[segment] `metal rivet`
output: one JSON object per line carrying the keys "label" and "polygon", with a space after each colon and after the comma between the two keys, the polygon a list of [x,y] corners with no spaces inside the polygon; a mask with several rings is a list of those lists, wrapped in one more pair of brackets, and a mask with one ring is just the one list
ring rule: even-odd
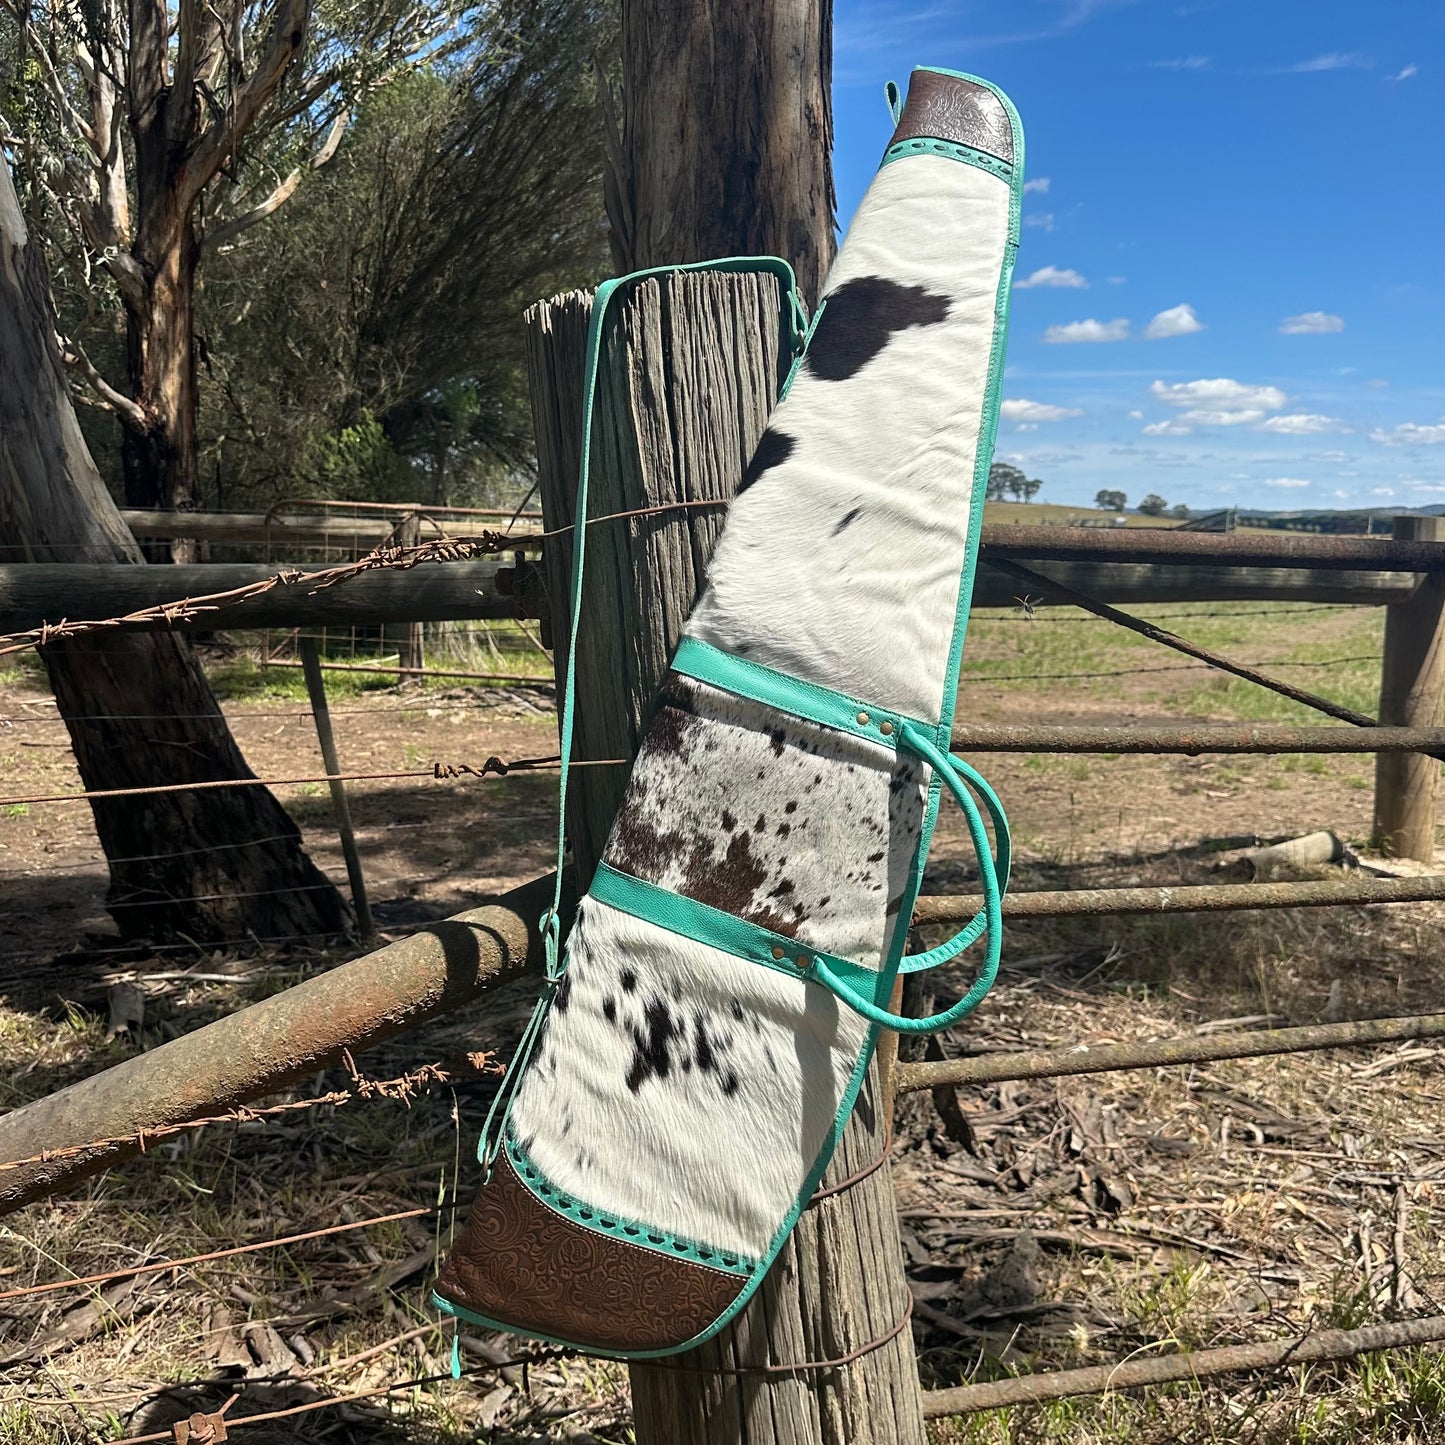
{"label": "metal rivet", "polygon": [[893,725],[889,721],[884,721],[880,726],[880,732],[884,735],[891,735],[893,731]]}
{"label": "metal rivet", "polygon": [[799,955],[795,961],[797,967],[801,970],[805,970],[810,967],[811,961],[807,955]]}
{"label": "metal rivet", "polygon": [[772,957],[776,960],[784,959],[786,951],[784,947],[780,945],[776,945],[771,949]]}
{"label": "metal rivet", "polygon": [[869,722],[869,714],[866,712],[859,712],[857,715],[857,721],[860,726],[866,726]]}

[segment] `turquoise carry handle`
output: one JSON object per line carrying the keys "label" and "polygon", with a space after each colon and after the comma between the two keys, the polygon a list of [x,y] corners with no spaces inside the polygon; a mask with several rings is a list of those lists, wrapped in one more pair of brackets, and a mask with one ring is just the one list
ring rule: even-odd
{"label": "turquoise carry handle", "polygon": [[[993,862],[1000,894],[1006,890],[1011,870],[1011,842],[1008,824],[1001,802],[984,777],[962,759],[950,754],[948,759],[952,766],[983,801],[993,823],[997,849]],[[905,956],[899,970],[905,973],[926,971],[949,961],[974,943],[982,934],[987,926],[987,910],[980,910],[960,932],[943,944],[923,953]]]}
{"label": "turquoise carry handle", "polygon": [[958,802],[964,814],[979,862],[985,907],[964,929],[939,948],[915,957],[913,972],[950,960],[986,931],[988,939],[987,952],[979,973],[966,995],[946,1011],[922,1018],[909,1018],[889,1011],[870,1000],[823,959],[816,959],[808,975],[831,990],[841,1001],[867,1019],[899,1033],[916,1034],[936,1032],[951,1026],[973,1011],[987,994],[997,975],[1002,943],[1001,889],[999,875],[982,817],[968,785],[977,787],[998,827],[999,862],[1006,879],[1009,865],[1008,834],[1001,807],[991,789],[970,766],[944,752],[925,733],[904,722],[899,744],[926,760]]}

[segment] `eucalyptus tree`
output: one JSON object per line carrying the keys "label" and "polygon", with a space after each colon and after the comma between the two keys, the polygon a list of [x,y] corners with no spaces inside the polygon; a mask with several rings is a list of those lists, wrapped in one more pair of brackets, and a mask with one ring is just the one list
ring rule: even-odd
{"label": "eucalyptus tree", "polygon": [[[106,377],[88,352],[83,327],[63,340],[62,355],[95,404],[114,412],[121,425],[125,501],[133,507],[192,508],[197,498],[197,354],[195,324],[197,279],[208,257],[278,211],[336,153],[356,104],[400,70],[439,60],[465,33],[453,0],[346,0],[331,4],[289,0],[0,0],[11,34],[10,92],[3,139],[20,164],[31,202],[49,222],[50,235],[87,294],[106,281],[124,318],[123,375]],[[103,307],[95,300],[84,313],[91,320]],[[187,559],[193,550],[182,542],[175,555]]]}
{"label": "eucalyptus tree", "polygon": [[[177,791],[167,785],[252,779],[192,649],[180,634],[120,632],[83,635],[40,648],[87,791],[163,788],[140,795],[91,799],[95,827],[111,866],[107,904],[124,936],[205,942],[329,935],[345,930],[348,913],[336,889],[302,851],[298,829],[263,786]],[[89,454],[78,425],[58,344],[44,257],[23,213],[7,167],[0,159],[0,532],[5,558],[39,562],[145,564]]]}

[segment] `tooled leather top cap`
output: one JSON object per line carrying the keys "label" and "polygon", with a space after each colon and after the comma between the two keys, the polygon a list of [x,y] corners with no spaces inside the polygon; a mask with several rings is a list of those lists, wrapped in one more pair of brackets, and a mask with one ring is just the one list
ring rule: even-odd
{"label": "tooled leather top cap", "polygon": [[892,139],[893,143],[914,138],[934,138],[963,144],[1012,164],[1014,160],[1012,130],[1006,110],[996,95],[982,85],[938,72],[919,69],[911,73],[906,103]]}

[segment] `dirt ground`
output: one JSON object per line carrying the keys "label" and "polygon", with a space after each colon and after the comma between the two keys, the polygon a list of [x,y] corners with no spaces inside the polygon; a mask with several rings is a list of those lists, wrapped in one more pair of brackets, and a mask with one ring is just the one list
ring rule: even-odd
{"label": "dirt ground", "polygon": [[[893,1159],[925,1386],[1283,1335],[1305,1327],[1445,1313],[1439,1205],[1445,1182],[1445,1095],[1440,1048],[1416,1045],[962,1090],[957,1111],[921,1093],[900,1100]],[[284,1408],[445,1372],[446,1341],[425,1290],[451,1214],[155,1276],[112,1299],[65,1294],[5,1304],[2,1291],[143,1257],[170,1258],[467,1194],[470,1156],[490,1085],[484,1081],[400,1102],[376,1100],[176,1137],[134,1164],[0,1223],[0,1443],[102,1439],[156,1430],[248,1382],[246,1411]],[[974,1018],[941,1040],[946,1055],[1445,1009],[1445,908],[1409,905],[1155,919],[1043,920],[1009,927],[1001,980]],[[105,870],[83,803],[0,806],[0,1108],[13,1106],[349,956],[234,947],[148,960],[116,948],[104,909]],[[1222,881],[1245,843],[1328,828],[1358,846],[1370,831],[1371,758],[1179,758],[975,756],[1005,802],[1016,839],[1015,889]],[[1421,1349],[1271,1374],[964,1417],[930,1427],[943,1442],[1423,1441],[1445,1434],[1445,1368]],[[546,870],[554,844],[555,777],[352,783],[352,809],[378,924],[391,937]],[[1190,667],[1096,625],[1017,613],[978,619],[960,699],[961,720],[1124,723],[1304,716]],[[623,1441],[629,1438],[625,1370],[596,1362],[549,1359],[255,1427],[242,1439]],[[344,770],[381,772],[550,753],[556,724],[543,690],[390,688],[336,698],[333,712]],[[1363,706],[1378,675],[1378,617],[1347,608],[1278,616],[1243,607],[1178,618],[1178,630]],[[0,790],[11,799],[78,790],[62,727],[33,679],[13,672],[0,685]],[[225,705],[246,758],[262,777],[311,777],[322,771],[309,713],[293,696],[251,695]],[[362,1062],[385,1078],[462,1048],[508,1050],[528,1000],[511,994],[387,1045]],[[323,869],[344,877],[324,787],[306,782],[278,789]],[[968,891],[975,874],[960,821],[945,814],[925,890]],[[107,997],[120,980],[146,993],[144,1023],[107,1040]],[[512,1348],[500,1338],[468,1342],[469,1367]],[[940,1002],[966,988],[966,965],[940,982]],[[347,1082],[335,1073],[288,1097],[297,1101]]]}

